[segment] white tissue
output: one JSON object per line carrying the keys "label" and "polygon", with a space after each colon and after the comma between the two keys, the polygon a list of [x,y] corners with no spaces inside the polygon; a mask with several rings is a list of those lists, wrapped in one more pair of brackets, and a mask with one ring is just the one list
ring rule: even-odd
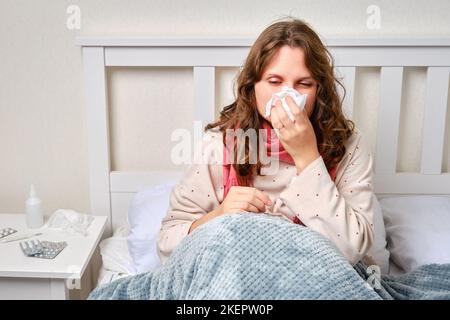
{"label": "white tissue", "polygon": [[307,94],[302,94],[297,91],[291,87],[287,86],[283,86],[280,92],[274,93],[271,98],[266,104],[265,113],[266,118],[270,116],[272,107],[277,100],[281,100],[282,106],[292,121],[295,119],[285,99],[286,96],[291,96],[294,100],[298,107],[303,110],[306,103]]}
{"label": "white tissue", "polygon": [[90,215],[79,213],[73,210],[60,209],[55,211],[49,219],[45,226],[48,228],[54,228],[63,230],[72,233],[76,233],[85,236],[87,235],[87,230],[90,225],[94,219],[94,217]]}

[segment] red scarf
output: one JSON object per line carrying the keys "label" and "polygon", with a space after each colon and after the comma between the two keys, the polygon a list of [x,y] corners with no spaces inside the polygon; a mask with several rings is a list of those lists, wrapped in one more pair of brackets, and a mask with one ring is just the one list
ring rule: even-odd
{"label": "red scarf", "polygon": [[[294,160],[288,152],[284,148],[278,137],[267,121],[263,121],[263,129],[267,130],[267,135],[266,148],[268,156],[278,157],[279,160],[290,164],[295,164]],[[237,174],[234,168],[229,162],[230,156],[225,144],[224,146],[223,165],[223,179],[224,193],[223,198],[224,200],[229,191],[232,186],[239,186],[237,178]],[[328,170],[330,176],[333,181],[335,180],[337,166],[336,166]],[[278,145],[278,152],[275,153],[271,152],[273,148],[272,145]],[[239,125],[236,127],[239,128]]]}

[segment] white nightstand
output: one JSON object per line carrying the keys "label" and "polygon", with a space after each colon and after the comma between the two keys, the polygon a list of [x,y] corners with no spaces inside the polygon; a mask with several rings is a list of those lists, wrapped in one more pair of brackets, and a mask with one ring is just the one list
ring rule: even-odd
{"label": "white nightstand", "polygon": [[83,236],[61,231],[52,230],[43,228],[39,229],[26,229],[25,214],[0,214],[0,228],[10,227],[19,231],[16,235],[20,232],[40,232],[44,233],[31,239],[55,241],[66,241],[68,246],[53,259],[43,259],[25,256],[19,246],[21,240],[7,243],[0,243],[0,299],[68,299],[68,289],[78,289],[82,277],[103,234],[107,218],[103,216],[94,216],[94,220],[89,227],[87,236]]}

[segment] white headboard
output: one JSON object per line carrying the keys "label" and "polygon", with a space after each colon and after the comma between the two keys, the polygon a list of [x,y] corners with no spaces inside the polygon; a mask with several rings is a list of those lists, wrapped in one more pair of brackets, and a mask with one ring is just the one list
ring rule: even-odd
{"label": "white headboard", "polygon": [[[442,167],[448,98],[450,67],[450,39],[329,39],[325,41],[334,58],[336,66],[343,78],[347,93],[344,103],[345,112],[351,119],[355,84],[355,72],[357,67],[381,67],[380,86],[380,103],[378,114],[377,142],[375,155],[375,191],[377,195],[408,194],[450,194],[450,173],[441,173]],[[254,39],[241,38],[114,38],[80,37],[76,43],[82,47],[88,120],[91,214],[109,216],[108,230],[125,222],[128,205],[135,192],[145,186],[157,185],[169,177],[180,178],[183,172],[127,172],[111,171],[110,156],[106,68],[113,66],[153,66],[192,67],[194,74],[195,120],[200,120],[205,124],[214,120],[215,98],[215,67],[238,67],[242,65]],[[400,173],[396,172],[403,74],[404,67],[411,66],[427,67],[427,77],[420,173]]]}

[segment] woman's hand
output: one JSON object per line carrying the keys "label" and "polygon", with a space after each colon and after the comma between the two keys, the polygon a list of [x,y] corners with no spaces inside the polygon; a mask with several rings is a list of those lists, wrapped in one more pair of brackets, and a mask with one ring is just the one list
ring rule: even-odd
{"label": "woman's hand", "polygon": [[251,187],[246,187],[234,186],[230,188],[230,189],[225,199],[217,209],[217,214],[219,215],[230,212],[243,212],[248,211],[257,213],[266,211],[266,205],[271,205],[271,200],[266,194],[259,190],[255,188]]}
{"label": "woman's hand", "polygon": [[271,111],[270,121],[271,121],[273,128],[278,129],[278,136],[285,150],[291,155],[294,160],[299,173],[309,164],[315,160],[320,156],[317,145],[317,142],[314,130],[305,109],[301,110],[296,104],[292,97],[286,96],[285,100],[291,111],[294,117],[294,121],[291,120],[286,112],[283,108],[280,100],[276,101],[274,106]]}
{"label": "woman's hand", "polygon": [[188,233],[189,234],[196,228],[202,224],[214,218],[226,213],[233,212],[244,212],[248,211],[253,212],[266,212],[265,207],[266,205],[270,206],[272,203],[269,197],[261,191],[252,187],[246,187],[232,186],[230,189],[224,201],[216,208],[212,211],[204,215],[192,223]]}

